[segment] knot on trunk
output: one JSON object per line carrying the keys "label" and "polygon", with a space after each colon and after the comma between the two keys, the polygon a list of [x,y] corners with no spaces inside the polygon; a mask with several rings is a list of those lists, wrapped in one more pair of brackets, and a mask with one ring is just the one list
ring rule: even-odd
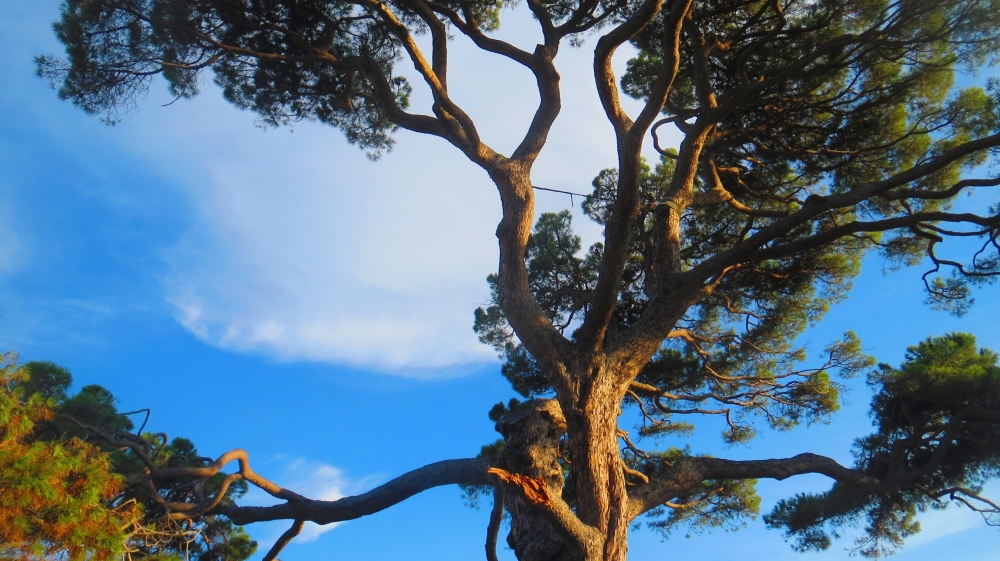
{"label": "knot on trunk", "polygon": [[566,421],[560,406],[555,399],[535,399],[520,404],[516,409],[506,413],[496,425],[496,430],[504,436],[508,444],[512,444],[512,438],[535,438],[548,436],[558,438],[565,434],[567,429]]}
{"label": "knot on trunk", "polygon": [[524,403],[522,407],[505,415],[496,426],[496,430],[503,435],[505,442],[504,448],[498,458],[498,465],[508,471],[544,481],[546,486],[560,495],[563,483],[563,470],[559,462],[561,437],[566,434],[567,427],[565,418],[557,401],[549,400],[534,400]]}
{"label": "knot on trunk", "polygon": [[511,513],[511,531],[506,539],[520,561],[572,561],[574,558],[561,537],[541,514],[539,507],[545,508],[554,500],[561,497],[564,482],[563,467],[559,461],[561,457],[561,439],[567,432],[566,420],[556,400],[531,400],[505,415],[496,426],[496,430],[503,435],[505,442],[503,450],[497,455],[496,466],[489,472],[508,485],[516,485],[518,489],[500,489],[505,497],[507,510]]}

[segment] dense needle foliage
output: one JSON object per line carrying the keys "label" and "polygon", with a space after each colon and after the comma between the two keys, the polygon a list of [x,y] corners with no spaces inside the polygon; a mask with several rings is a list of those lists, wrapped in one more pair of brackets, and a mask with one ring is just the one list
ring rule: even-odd
{"label": "dense needle foliage", "polygon": [[139,510],[133,501],[115,501],[124,488],[123,476],[114,472],[109,456],[97,447],[78,438],[42,441],[33,438],[38,424],[52,421],[54,398],[38,393],[26,395],[20,385],[27,380],[27,373],[10,354],[4,356],[0,376],[0,513],[0,559],[41,559],[59,556],[72,561],[117,559],[125,551],[126,529],[137,518]]}
{"label": "dense needle foliage", "polygon": [[[1000,409],[1000,366],[997,352],[977,348],[975,338],[968,334],[954,333],[939,337],[932,337],[909,349],[904,363],[897,369],[883,363],[869,375],[869,383],[876,391],[870,410],[878,432],[858,440],[855,445],[856,469],[880,480],[890,479],[911,470],[919,472],[919,477],[905,489],[881,495],[863,494],[839,484],[823,495],[803,494],[781,502],[766,519],[769,524],[783,529],[800,550],[824,549],[831,544],[830,531],[862,520],[866,525],[866,534],[857,540],[856,550],[866,556],[878,556],[889,553],[902,544],[902,539],[920,530],[915,518],[918,511],[946,506],[940,499],[979,493],[986,481],[1000,474],[1000,427],[990,421]],[[989,511],[988,504],[964,501],[966,505]],[[994,512],[987,515],[987,521],[1000,526]]]}
{"label": "dense needle foliage", "polygon": [[[100,559],[223,561],[246,561],[257,547],[244,531],[225,519],[209,516],[193,522],[172,522],[147,486],[145,467],[134,454],[109,444],[106,437],[119,437],[135,428],[131,420],[117,410],[115,397],[102,386],[88,385],[69,396],[73,378],[68,370],[48,361],[35,361],[18,366],[9,354],[4,365],[0,397],[0,470],[4,492],[0,496],[0,559],[39,559],[62,555],[71,560]],[[143,437],[153,443],[157,462],[167,467],[202,466],[206,461],[187,438],[175,438],[168,442],[163,434],[148,434]],[[156,493],[167,500],[178,500],[193,491],[190,481],[178,480],[161,484]],[[230,500],[241,496],[247,489],[246,482],[237,482],[226,495]],[[217,477],[205,486],[207,492],[216,492],[221,482]]]}

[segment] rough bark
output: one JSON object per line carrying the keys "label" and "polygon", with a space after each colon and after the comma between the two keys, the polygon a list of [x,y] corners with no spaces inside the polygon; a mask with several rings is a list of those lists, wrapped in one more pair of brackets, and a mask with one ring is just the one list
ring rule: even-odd
{"label": "rough bark", "polygon": [[[504,470],[542,481],[552,496],[561,497],[563,490],[563,467],[560,463],[560,440],[566,433],[566,421],[557,405],[549,400],[534,404],[531,408],[514,412],[508,415],[497,424],[497,430],[504,436],[505,446],[497,460],[497,465]],[[505,540],[521,561],[572,561],[580,558],[580,552],[554,528],[533,503],[517,490],[501,488],[505,505],[511,516],[511,528]]]}

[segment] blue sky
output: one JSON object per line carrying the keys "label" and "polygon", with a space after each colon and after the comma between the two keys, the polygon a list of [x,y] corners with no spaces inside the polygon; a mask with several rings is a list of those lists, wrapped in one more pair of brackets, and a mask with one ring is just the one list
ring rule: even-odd
{"label": "blue sky", "polygon": [[[160,87],[116,127],[107,127],[69,105],[33,74],[32,56],[59,51],[49,27],[59,11],[54,0],[6,0],[0,14],[0,273],[0,350],[17,350],[23,360],[47,359],[71,368],[78,384],[99,383],[114,391],[124,408],[152,407],[151,429],[192,438],[208,456],[245,447],[259,472],[299,492],[327,498],[356,493],[430,461],[475,455],[481,445],[497,438],[485,414],[492,404],[511,396],[490,350],[478,344],[471,330],[472,310],[489,297],[484,279],[495,267],[498,197],[485,176],[442,142],[403,133],[394,152],[374,165],[332,130],[306,123],[290,131],[257,129],[252,116],[227,106],[209,83],[201,97],[171,105]],[[465,508],[457,488],[431,491],[387,511],[322,533],[312,527],[281,556],[287,561],[334,557],[370,560],[480,558],[488,511]],[[854,294],[805,337],[818,348],[852,328],[880,361],[899,363],[906,346],[955,329],[975,333],[982,345],[1000,350],[997,290],[981,290],[973,310],[960,320],[925,308],[917,269],[883,275],[880,261],[868,260]],[[561,55],[566,97],[563,115],[535,172],[536,185],[584,192],[597,171],[614,163],[609,125],[603,121],[588,76],[587,49],[565,49]],[[453,94],[470,109],[491,145],[509,152],[530,116],[533,93],[511,99],[507,91],[532,91],[529,77],[478,53],[463,52],[452,65]],[[855,382],[846,406],[833,423],[763,437],[744,448],[721,449],[711,428],[692,442],[696,451],[741,458],[778,456],[813,450],[848,462],[850,441],[868,430],[866,388]],[[633,533],[631,552],[634,559],[698,554],[733,559],[846,559],[846,540],[822,554],[796,555],[758,520],[742,531],[662,540],[645,529]],[[925,531],[898,557],[903,560],[993,558],[1000,534],[972,514],[954,509],[929,514]],[[819,477],[760,484],[766,507],[796,491],[824,489],[828,484]],[[509,34],[522,43],[530,40],[528,19],[518,12]],[[539,212],[569,206],[564,196],[539,193]],[[247,528],[264,545],[285,528],[266,524]],[[577,214],[577,230],[589,244],[600,232]],[[997,195],[980,192],[970,204]]]}

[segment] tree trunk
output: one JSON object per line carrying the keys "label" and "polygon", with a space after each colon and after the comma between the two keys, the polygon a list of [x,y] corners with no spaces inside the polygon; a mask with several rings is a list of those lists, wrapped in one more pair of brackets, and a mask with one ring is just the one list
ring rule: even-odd
{"label": "tree trunk", "polygon": [[594,372],[591,376],[579,403],[566,407],[569,438],[569,456],[572,463],[577,515],[583,523],[597,528],[606,537],[603,561],[622,561],[626,560],[628,523],[626,516],[627,498],[621,453],[618,444],[618,430],[617,421],[620,415],[621,397],[616,395],[613,387],[601,373]]}
{"label": "tree trunk", "polygon": [[[572,504],[578,519],[604,537],[602,544],[589,543],[583,547],[562,535],[519,495],[505,493],[504,497],[512,522],[508,543],[521,561],[624,561],[627,553],[627,497],[622,459],[618,444],[618,421],[623,389],[605,369],[600,351],[586,359],[579,356],[580,349],[568,341],[548,323],[534,298],[524,265],[525,251],[533,221],[533,198],[529,164],[498,157],[489,171],[501,194],[504,213],[497,232],[500,243],[499,300],[508,320],[523,344],[548,374],[559,400],[538,400],[529,409],[511,413],[497,426],[507,441],[497,466],[511,473],[543,480],[552,496],[562,496],[565,477],[560,458],[567,457],[572,464]],[[567,435],[567,454],[560,453],[560,440]],[[603,329],[596,339],[603,341]]]}
{"label": "tree trunk", "polygon": [[[496,461],[499,468],[543,481],[552,496],[563,496],[565,471],[560,459],[567,455],[561,450],[563,438],[569,428],[568,454],[572,467],[572,487],[567,490],[572,496],[565,497],[575,508],[577,515],[582,522],[599,530],[605,541],[590,554],[565,539],[539,512],[518,493],[505,493],[504,499],[511,517],[511,530],[506,540],[520,561],[624,561],[626,557],[628,521],[626,517],[627,498],[621,456],[617,444],[617,430],[618,406],[616,401],[611,407],[590,407],[583,410],[575,408],[566,416],[556,400],[536,400],[527,409],[511,412],[496,426],[505,438],[505,448]],[[608,403],[607,399],[591,399],[590,403]]]}
{"label": "tree trunk", "polygon": [[[562,496],[564,478],[563,467],[559,462],[560,455],[560,439],[566,432],[566,421],[557,403],[553,400],[537,400],[527,409],[515,411],[505,416],[497,426],[497,430],[504,436],[505,446],[497,460],[497,466],[508,471],[544,481],[551,495]],[[504,502],[511,516],[511,528],[506,541],[520,561],[584,561],[581,557],[537,510],[518,493],[504,492]]]}

